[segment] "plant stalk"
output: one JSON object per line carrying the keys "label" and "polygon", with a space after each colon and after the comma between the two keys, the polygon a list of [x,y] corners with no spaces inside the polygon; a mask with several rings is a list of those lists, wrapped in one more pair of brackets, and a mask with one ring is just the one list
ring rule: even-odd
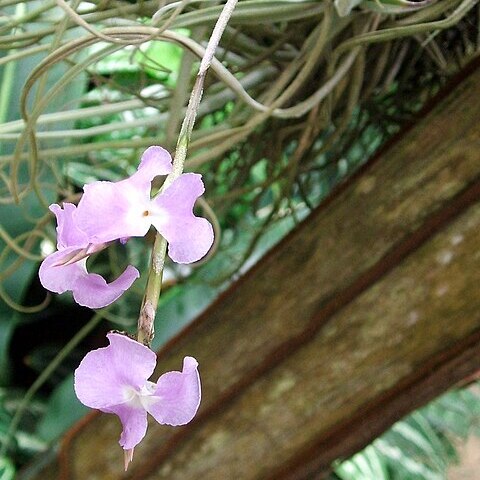
{"label": "plant stalk", "polygon": [[[163,188],[167,187],[182,174],[190,140],[199,106],[203,93],[205,78],[224,30],[234,10],[238,0],[228,0],[217,21],[209,40],[196,77],[177,142],[173,163],[173,170],[166,179]],[[154,324],[159,298],[161,292],[163,272],[167,248],[167,241],[157,232],[152,252],[152,259],[146,289],[139,315],[137,333],[137,340],[146,345],[150,346],[154,336]]]}

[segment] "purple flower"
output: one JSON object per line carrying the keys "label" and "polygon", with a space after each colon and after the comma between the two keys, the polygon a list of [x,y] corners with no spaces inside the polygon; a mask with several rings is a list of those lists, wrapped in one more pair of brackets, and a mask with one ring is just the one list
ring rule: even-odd
{"label": "purple flower", "polygon": [[50,206],[50,210],[54,213],[57,219],[57,251],[46,257],[40,266],[39,275],[42,285],[47,289],[56,293],[63,293],[67,291],[72,291],[75,300],[78,304],[92,308],[100,308],[110,304],[120,297],[132,284],[139,276],[139,271],[132,266],[128,266],[122,274],[114,281],[109,284],[100,275],[88,272],[86,268],[86,262],[89,255],[104,248],[106,244],[94,244],[89,241],[88,237],[78,226],[76,215],[77,211],[75,205],[64,202],[63,209],[58,205],[54,204]]}
{"label": "purple flower", "polygon": [[135,236],[144,236],[152,225],[165,237],[169,244],[168,254],[176,263],[190,263],[198,260],[206,254],[212,245],[214,236],[212,226],[206,219],[197,217],[192,213],[196,199],[204,193],[204,185],[199,174],[188,173],[182,175],[156,197],[151,198],[151,182],[155,176],[168,174],[172,171],[171,158],[168,152],[159,146],[151,146],[144,152],[137,172],[127,179],[117,182],[98,181],[84,186],[84,193],[78,205],[77,218],[82,229],[93,243],[103,243]]}
{"label": "purple flower", "polygon": [[197,217],[192,213],[196,199],[204,193],[204,186],[200,175],[191,173],[183,174],[161,193],[151,199],[151,183],[155,176],[168,174],[173,170],[170,154],[160,146],[153,146],[146,149],[136,172],[128,178],[118,182],[98,181],[84,186],[84,193],[77,207],[65,202],[62,209],[58,204],[51,205],[50,210],[57,216],[57,251],[47,257],[41,265],[39,274],[42,285],[49,290],[58,293],[72,290],[75,301],[81,305],[93,308],[100,308],[110,304],[121,296],[139,276],[139,272],[132,266],[128,266],[118,279],[109,284],[99,275],[86,272],[86,263],[88,256],[105,248],[110,241],[119,240],[124,244],[131,236],[145,236],[152,224],[169,242],[169,256],[177,263],[189,263],[199,260],[207,253],[213,242],[213,228],[206,219]]}
{"label": "purple flower", "polygon": [[197,361],[191,357],[184,357],[182,372],[169,372],[162,375],[156,383],[148,381],[154,370],[156,362],[156,354],[145,346],[123,335],[116,333],[108,333],[110,345],[90,352],[86,355],[75,372],[75,391],[79,400],[86,406],[118,415],[123,427],[119,442],[125,451],[125,470],[133,456],[133,449],[145,436],[147,428],[147,412],[151,414],[157,422],[174,426],[183,425],[191,421],[197,412],[200,403],[201,393]]}

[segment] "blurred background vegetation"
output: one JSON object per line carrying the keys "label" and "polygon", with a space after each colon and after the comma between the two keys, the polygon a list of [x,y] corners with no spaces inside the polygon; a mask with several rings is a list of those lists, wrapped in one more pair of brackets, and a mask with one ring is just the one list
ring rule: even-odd
{"label": "blurred background vegetation", "polygon": [[[106,330],[134,330],[146,274],[113,306],[94,313],[73,303],[70,295],[50,296],[41,288],[37,276],[39,261],[55,248],[55,226],[46,206],[57,201],[77,201],[84,183],[99,179],[116,181],[134,172],[143,149],[156,143],[173,150],[200,56],[222,6],[218,1],[98,0],[91,1],[35,0],[30,1],[0,0],[0,440],[14,439],[0,457],[0,480],[13,478],[17,469],[38,453],[49,451],[63,432],[87,411],[74,397],[72,372],[86,351],[102,345]],[[240,0],[225,33],[207,81],[186,168],[203,174],[207,190],[198,208],[214,225],[218,236],[209,258],[191,266],[168,265],[153,348],[159,348],[328,195],[332,188],[357,169],[437,92],[446,81],[478,53],[480,45],[480,9],[477,0],[373,0]],[[456,458],[455,442],[479,427],[480,409],[477,390],[470,388],[452,392],[397,424],[364,451],[334,467],[336,479],[442,479]],[[129,262],[146,273],[152,237],[109,248],[91,261],[90,269],[115,278]]]}

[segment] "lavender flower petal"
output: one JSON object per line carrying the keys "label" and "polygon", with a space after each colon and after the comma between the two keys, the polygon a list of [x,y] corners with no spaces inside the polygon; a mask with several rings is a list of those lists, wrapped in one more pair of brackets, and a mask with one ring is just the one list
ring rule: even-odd
{"label": "lavender flower petal", "polygon": [[191,357],[185,357],[182,372],[169,372],[161,376],[156,385],[148,380],[155,367],[156,355],[147,347],[123,335],[116,333],[108,333],[109,346],[89,352],[82,361],[75,372],[75,392],[80,401],[87,406],[118,415],[123,427],[119,443],[125,449],[125,469],[133,456],[133,448],[144,438],[147,428],[147,412],[151,413],[158,422],[171,425],[182,425],[189,422],[198,410],[201,395],[197,361]]}
{"label": "lavender flower petal", "polygon": [[63,210],[59,205],[55,204],[50,205],[49,209],[55,214],[57,221],[57,248],[60,250],[71,246],[83,247],[88,244],[88,240],[87,236],[77,225],[75,217],[76,211],[76,205],[69,203],[63,203]]}
{"label": "lavender flower petal", "polygon": [[147,419],[147,412],[142,408],[135,408],[124,404],[125,405],[119,405],[103,410],[107,413],[113,413],[119,416],[123,429],[120,437],[119,444],[126,450],[133,449],[144,437],[146,433],[148,424]]}
{"label": "lavender flower petal", "polygon": [[200,174],[188,173],[180,176],[161,194],[153,200],[155,207],[154,211],[160,212],[160,214],[152,216],[152,222],[155,227],[166,239],[169,243],[168,253],[171,259],[178,263],[190,263],[198,260],[207,254],[213,243],[214,237],[212,225],[206,219],[194,216],[193,209],[195,202],[204,192],[204,187]]}
{"label": "lavender flower petal", "polygon": [[134,236],[143,236],[147,233],[150,226],[150,220],[143,214],[149,210],[150,200],[150,189],[139,190],[129,179],[118,182],[97,181],[84,186],[84,193],[78,205],[78,219],[89,238],[94,243],[103,243],[122,238]]}
{"label": "lavender flower petal", "polygon": [[66,291],[72,291],[75,301],[79,304],[91,308],[101,308],[113,302],[121,296],[132,284],[139,276],[139,271],[132,266],[128,266],[122,274],[114,281],[108,284],[103,277],[97,274],[87,272],[86,267],[86,259],[67,265],[62,265],[63,262],[67,260],[76,252],[82,250],[75,247],[70,247],[63,250],[55,252],[47,257],[42,263],[39,270],[39,276],[42,284],[46,289],[56,293],[63,293]]}
{"label": "lavender flower petal", "polygon": [[172,168],[170,155],[162,147],[154,146],[148,148],[144,153],[137,172],[127,179],[118,182],[98,181],[84,186],[84,192],[77,209],[77,219],[82,228],[93,243],[102,243],[122,238],[145,235],[152,224],[149,217],[150,203],[151,182],[155,176],[168,174]]}
{"label": "lavender flower petal", "polygon": [[163,148],[159,146],[151,146],[146,149],[142,155],[140,163],[136,173],[131,178],[139,188],[146,188],[150,189],[150,184],[154,177],[160,175],[166,175],[172,172],[172,159],[169,153]]}
{"label": "lavender flower petal", "polygon": [[114,407],[128,403],[134,395],[135,391],[140,391],[155,369],[156,357],[155,353],[143,345],[123,335],[111,332],[107,336],[110,345],[90,352],[86,355],[75,372],[75,392],[78,398],[84,405],[110,413]]}
{"label": "lavender flower petal", "polygon": [[74,246],[53,253],[47,256],[42,263],[39,270],[39,276],[41,284],[48,290],[60,294],[70,290],[75,283],[75,282],[83,272],[82,268],[75,264],[65,266],[61,264],[69,260],[73,255],[82,249]]}
{"label": "lavender flower petal", "polygon": [[103,277],[94,273],[88,273],[79,277],[76,283],[72,288],[73,296],[76,302],[80,305],[95,309],[102,308],[112,303],[120,297],[133,283],[140,275],[137,269],[129,264],[119,277],[110,283],[107,283]]}
{"label": "lavender flower petal", "polygon": [[174,426],[183,425],[191,421],[197,412],[201,398],[201,391],[200,380],[197,368],[199,363],[192,357],[185,357],[184,359],[182,372],[170,372],[166,373],[160,377],[153,393],[153,397],[156,401],[152,403],[147,403],[147,411],[160,423]]}

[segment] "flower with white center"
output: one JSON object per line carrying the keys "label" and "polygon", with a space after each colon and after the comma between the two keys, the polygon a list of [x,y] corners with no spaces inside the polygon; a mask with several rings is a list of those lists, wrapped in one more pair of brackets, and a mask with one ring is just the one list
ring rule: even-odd
{"label": "flower with white center", "polygon": [[190,173],[182,174],[158,195],[151,199],[151,182],[155,176],[169,174],[172,169],[171,158],[168,152],[159,146],[152,146],[145,151],[137,171],[127,179],[117,182],[99,181],[86,185],[77,210],[77,222],[93,243],[104,243],[119,239],[146,235],[152,225],[169,243],[168,254],[173,261],[179,263],[189,263],[197,261],[207,253],[213,242],[214,237],[212,225],[205,218],[197,217],[192,213],[195,202],[204,192],[204,185],[199,174]]}
{"label": "flower with white center", "polygon": [[169,243],[168,253],[172,260],[178,263],[192,263],[203,257],[211,247],[214,237],[212,225],[204,218],[196,217],[193,212],[195,201],[205,191],[200,175],[191,173],[183,174],[156,197],[151,198],[151,182],[157,175],[166,175],[172,171],[172,161],[168,152],[159,146],[151,146],[144,152],[138,169],[131,177],[118,182],[98,181],[84,186],[84,194],[77,206],[65,202],[62,208],[55,204],[49,206],[57,219],[57,251],[47,256],[40,268],[39,274],[42,285],[49,290],[58,293],[72,291],[75,300],[78,304],[92,308],[100,308],[108,305],[121,296],[139,276],[139,272],[132,266],[128,266],[118,279],[109,284],[100,275],[87,272],[86,263],[88,256],[107,247],[110,242],[118,240],[125,244],[129,237],[146,235],[152,224]]}
{"label": "flower with white center", "polygon": [[86,355],[75,372],[75,391],[78,398],[84,405],[108,413],[114,413],[119,417],[123,427],[119,442],[125,452],[125,470],[133,457],[133,449],[145,436],[147,428],[147,412],[153,416],[157,422],[173,426],[184,425],[192,420],[198,409],[201,397],[200,379],[197,368],[199,363],[192,357],[184,357],[182,372],[173,371],[163,374],[156,383],[148,381],[154,370],[156,362],[156,354],[147,347],[124,335],[110,332],[107,337],[111,345],[90,352]]}

